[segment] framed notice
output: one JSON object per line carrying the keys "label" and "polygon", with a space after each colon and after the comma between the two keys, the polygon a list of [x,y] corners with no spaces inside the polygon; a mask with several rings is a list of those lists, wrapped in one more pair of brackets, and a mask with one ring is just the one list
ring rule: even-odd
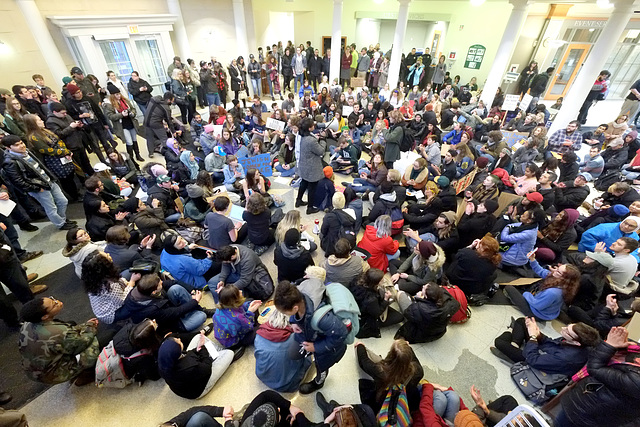
{"label": "framed notice", "polygon": [[479,69],[482,63],[484,56],[486,52],[486,48],[483,45],[477,44],[470,46],[466,55],[464,65],[465,68],[475,69]]}

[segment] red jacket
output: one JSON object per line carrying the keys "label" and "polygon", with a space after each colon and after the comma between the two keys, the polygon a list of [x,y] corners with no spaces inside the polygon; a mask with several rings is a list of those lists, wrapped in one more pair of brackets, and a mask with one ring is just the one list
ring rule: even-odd
{"label": "red jacket", "polygon": [[379,269],[386,273],[389,263],[386,255],[388,254],[393,255],[399,248],[399,242],[388,236],[379,239],[376,234],[376,229],[371,225],[367,225],[364,235],[358,246],[368,251],[372,255],[368,260],[370,267]]}
{"label": "red jacket", "polygon": [[[434,388],[432,384],[428,383],[422,385],[422,396],[420,402],[419,409],[418,409],[412,413],[413,427],[448,427],[448,425],[443,418],[437,415],[433,407],[433,396]],[[468,409],[460,398],[460,410],[464,410]]]}

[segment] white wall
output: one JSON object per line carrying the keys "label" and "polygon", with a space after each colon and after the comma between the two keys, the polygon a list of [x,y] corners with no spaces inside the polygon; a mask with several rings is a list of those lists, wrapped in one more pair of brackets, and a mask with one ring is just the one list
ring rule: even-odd
{"label": "white wall", "polygon": [[382,40],[379,38],[381,27],[381,20],[377,19],[364,18],[360,19],[357,19],[356,25],[355,42],[359,49],[365,46],[374,45]]}

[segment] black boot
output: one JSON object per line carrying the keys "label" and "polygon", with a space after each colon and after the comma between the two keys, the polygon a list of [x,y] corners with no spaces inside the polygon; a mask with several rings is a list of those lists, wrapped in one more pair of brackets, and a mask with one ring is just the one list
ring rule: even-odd
{"label": "black boot", "polygon": [[143,162],[146,160],[141,156],[139,147],[138,142],[139,141],[135,140],[133,142],[133,149],[135,153],[136,157],[136,160],[139,162]]}
{"label": "black boot", "polygon": [[309,382],[305,383],[300,386],[299,391],[302,394],[309,394],[323,387],[326,378],[328,373],[328,371],[318,372],[315,378]]}
{"label": "black boot", "polygon": [[129,145],[126,145],[126,150],[130,158],[137,170],[140,170],[140,168],[138,164],[136,162],[134,158],[134,153],[133,146]]}

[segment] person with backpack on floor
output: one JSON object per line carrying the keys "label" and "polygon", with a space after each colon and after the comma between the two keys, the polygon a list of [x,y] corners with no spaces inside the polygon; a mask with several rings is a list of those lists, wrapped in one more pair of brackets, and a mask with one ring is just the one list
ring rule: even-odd
{"label": "person with backpack on floor", "polygon": [[318,307],[314,307],[310,297],[302,293],[288,281],[282,281],[277,285],[274,302],[277,309],[286,315],[291,316],[290,321],[295,334],[295,344],[290,348],[289,357],[294,360],[313,354],[317,373],[316,378],[300,386],[300,394],[309,394],[323,387],[330,367],[339,362],[347,351],[346,339],[350,331],[341,318],[336,315],[332,310],[327,311],[317,322],[317,329],[313,327],[313,321],[314,313]]}
{"label": "person with backpack on floor", "polygon": [[335,245],[338,240],[342,238],[346,238],[355,246],[357,230],[354,228],[356,220],[355,212],[351,209],[344,209],[345,203],[345,198],[342,192],[335,192],[332,199],[333,210],[325,215],[320,230],[320,245],[325,253],[325,258],[335,253]]}

